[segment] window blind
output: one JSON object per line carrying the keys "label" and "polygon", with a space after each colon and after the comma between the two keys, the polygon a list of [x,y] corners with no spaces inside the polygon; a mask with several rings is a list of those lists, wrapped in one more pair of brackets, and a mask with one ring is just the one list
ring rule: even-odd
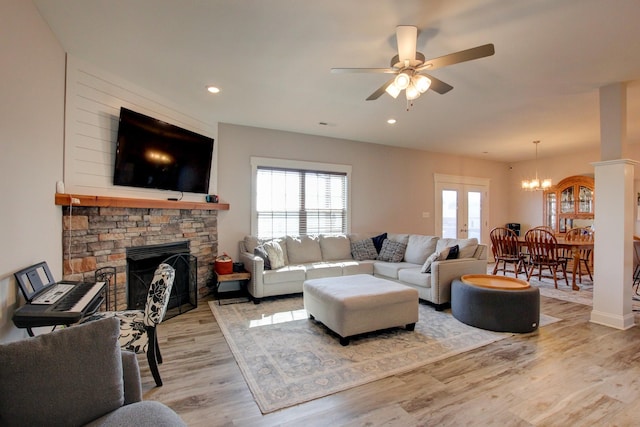
{"label": "window blind", "polygon": [[257,232],[259,238],[270,238],[293,235],[334,234],[345,233],[347,229],[347,178],[346,173],[264,167],[257,167],[256,194]]}

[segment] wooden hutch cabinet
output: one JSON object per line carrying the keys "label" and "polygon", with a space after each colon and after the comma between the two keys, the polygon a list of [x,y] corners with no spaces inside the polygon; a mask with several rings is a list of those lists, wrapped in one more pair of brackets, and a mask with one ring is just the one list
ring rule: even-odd
{"label": "wooden hutch cabinet", "polygon": [[595,207],[594,178],[586,176],[571,176],[564,179],[552,188],[544,191],[543,208],[544,224],[553,228],[556,233],[565,233],[569,230],[576,227],[585,227],[593,224]]}

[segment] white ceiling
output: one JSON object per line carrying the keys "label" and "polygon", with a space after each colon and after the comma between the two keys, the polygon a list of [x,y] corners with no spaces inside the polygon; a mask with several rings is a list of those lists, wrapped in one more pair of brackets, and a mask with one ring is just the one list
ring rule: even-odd
{"label": "white ceiling", "polygon": [[[66,51],[176,103],[203,120],[260,127],[508,161],[531,160],[534,156],[533,140],[541,140],[539,155],[544,157],[600,145],[598,88],[617,82],[628,82],[628,141],[640,143],[640,48],[640,1],[636,0],[321,0],[33,0]],[[427,91],[408,112],[405,100],[384,95],[376,101],[364,100],[390,77],[384,74],[330,74],[331,67],[387,67],[396,50],[395,29],[397,25],[416,25],[419,30],[417,47],[428,59],[488,43],[495,44],[495,56],[441,68],[430,73],[455,87],[445,95]],[[204,87],[212,83],[223,90],[217,95],[208,94]],[[399,122],[391,127],[385,120],[393,117]]]}

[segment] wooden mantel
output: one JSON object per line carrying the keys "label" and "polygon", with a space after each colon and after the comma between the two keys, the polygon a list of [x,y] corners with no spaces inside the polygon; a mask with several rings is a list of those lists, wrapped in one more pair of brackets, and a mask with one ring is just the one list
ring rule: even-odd
{"label": "wooden mantel", "polygon": [[169,209],[204,210],[229,210],[229,204],[225,203],[209,203],[203,202],[179,201],[133,198],[129,198],[102,196],[81,195],[71,194],[55,193],[55,204],[62,206],[70,206],[73,200],[73,206],[90,207],[108,207],[131,208],[146,208]]}

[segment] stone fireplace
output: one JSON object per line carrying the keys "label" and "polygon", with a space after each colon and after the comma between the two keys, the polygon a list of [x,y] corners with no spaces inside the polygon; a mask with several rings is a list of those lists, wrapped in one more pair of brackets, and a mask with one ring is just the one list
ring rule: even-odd
{"label": "stone fireplace", "polygon": [[[191,255],[197,258],[196,283],[196,292],[198,297],[208,293],[207,285],[212,279],[212,268],[217,252],[217,209],[214,205],[202,203],[191,209],[83,206],[69,205],[61,203],[63,211],[63,274],[65,280],[94,280],[95,271],[103,267],[116,267],[116,279],[112,293],[117,301],[117,307],[105,307],[105,309],[128,309],[127,273],[127,249],[177,243],[186,244]],[[175,301],[180,307],[184,301]]]}

